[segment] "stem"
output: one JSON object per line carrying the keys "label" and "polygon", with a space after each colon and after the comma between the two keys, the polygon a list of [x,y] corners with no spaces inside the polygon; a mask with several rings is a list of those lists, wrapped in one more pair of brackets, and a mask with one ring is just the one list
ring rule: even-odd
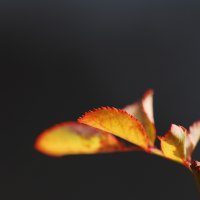
{"label": "stem", "polygon": [[200,195],[200,162],[196,161],[193,161],[191,165],[192,166],[190,166],[196,181],[197,185],[197,187]]}
{"label": "stem", "polygon": [[200,195],[200,177],[195,176],[195,181],[196,179],[197,187]]}

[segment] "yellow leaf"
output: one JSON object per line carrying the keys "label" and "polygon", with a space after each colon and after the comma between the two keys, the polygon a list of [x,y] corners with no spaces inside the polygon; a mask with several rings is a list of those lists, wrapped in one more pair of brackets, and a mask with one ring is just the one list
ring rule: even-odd
{"label": "yellow leaf", "polygon": [[148,147],[148,139],[144,128],[142,124],[136,119],[135,118],[124,111],[119,109],[107,107],[102,107],[86,113],[83,117],[79,118],[79,122],[86,124],[93,127],[113,134],[124,139],[145,149],[149,148]]}
{"label": "yellow leaf", "polygon": [[[35,148],[39,151],[45,154],[52,156],[61,156],[73,154],[90,154],[104,152],[125,151],[126,149],[124,145],[114,136],[110,134],[100,131],[96,129],[77,122],[67,122],[56,125],[40,134],[35,143]],[[131,150],[131,146],[129,149]]]}
{"label": "yellow leaf", "polygon": [[156,137],[156,129],[154,124],[153,109],[153,90],[149,90],[144,94],[143,99],[133,104],[127,106],[123,109],[136,118],[142,123],[146,131],[147,135],[149,138],[149,142],[151,146],[154,146],[155,141]]}
{"label": "yellow leaf", "polygon": [[186,143],[187,131],[185,128],[173,124],[171,127],[170,131],[162,137],[159,137],[159,138],[161,142],[161,149],[163,152],[164,156],[165,156],[170,159],[178,162],[184,164],[186,163]]}

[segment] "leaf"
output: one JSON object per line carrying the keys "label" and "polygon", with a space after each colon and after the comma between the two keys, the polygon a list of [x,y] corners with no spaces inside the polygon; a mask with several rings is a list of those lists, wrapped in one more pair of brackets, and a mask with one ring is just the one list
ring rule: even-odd
{"label": "leaf", "polygon": [[200,121],[198,121],[194,123],[192,124],[194,125],[190,126],[189,131],[189,137],[193,146],[193,151],[194,149],[195,148],[197,144],[200,139]]}
{"label": "leaf", "polygon": [[136,119],[125,111],[119,109],[107,107],[102,107],[86,113],[83,117],[79,118],[79,122],[99,129],[113,134],[124,139],[145,149],[149,148],[148,147],[148,139],[144,128],[142,124]]}
{"label": "leaf", "polygon": [[172,160],[179,162],[183,164],[186,164],[186,153],[187,155],[186,148],[186,144],[187,130],[184,128],[183,127],[172,124],[172,125],[169,132],[162,137],[159,137],[159,138],[161,142],[161,149],[166,157]]}
{"label": "leaf", "polygon": [[143,125],[149,138],[149,142],[151,146],[155,146],[154,145],[156,137],[156,129],[154,124],[153,109],[153,89],[152,91],[151,89],[146,92],[141,100],[137,102],[132,104],[125,107],[124,110],[139,120]]}
{"label": "leaf", "polygon": [[54,126],[46,130],[40,134],[35,143],[35,148],[42,153],[52,156],[61,156],[73,154],[89,154],[105,152],[110,152],[121,151],[132,150],[134,147],[125,148],[127,147],[114,136],[108,133],[103,132],[96,129],[77,122],[65,122],[67,123],[62,123]]}
{"label": "leaf", "polygon": [[192,126],[189,127],[189,134],[187,136],[186,141],[187,157],[188,160],[191,160],[192,154],[200,138],[200,121],[198,121],[194,123],[193,122]]}

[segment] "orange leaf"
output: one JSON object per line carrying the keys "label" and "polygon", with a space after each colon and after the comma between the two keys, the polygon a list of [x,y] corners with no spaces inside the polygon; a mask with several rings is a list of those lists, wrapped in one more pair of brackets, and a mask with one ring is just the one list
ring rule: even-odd
{"label": "orange leaf", "polygon": [[86,113],[83,117],[79,118],[79,122],[83,123],[88,125],[99,129],[113,134],[124,139],[145,149],[149,148],[148,147],[148,139],[144,128],[142,124],[136,119],[135,118],[124,111],[119,109],[107,107],[102,107]]}
{"label": "orange leaf", "polygon": [[120,151],[133,150],[133,147],[126,148],[124,144],[121,142],[114,136],[110,134],[100,131],[96,129],[77,122],[67,122],[56,125],[40,134],[35,143],[35,148],[39,151],[45,154],[52,156],[60,156],[74,154],[90,154],[104,152],[111,152]]}
{"label": "orange leaf", "polygon": [[148,90],[144,95],[142,99],[142,100],[130,105],[127,106],[123,109],[133,116],[139,120],[143,125],[149,138],[149,142],[151,146],[154,146],[154,144],[156,137],[156,129],[154,124],[153,109],[153,90]]}
{"label": "orange leaf", "polygon": [[186,153],[187,155],[186,148],[186,143],[187,131],[185,128],[173,124],[171,127],[170,131],[162,137],[159,137],[159,138],[161,142],[161,149],[163,152],[164,156],[165,156],[170,159],[181,163],[184,164],[186,163]]}

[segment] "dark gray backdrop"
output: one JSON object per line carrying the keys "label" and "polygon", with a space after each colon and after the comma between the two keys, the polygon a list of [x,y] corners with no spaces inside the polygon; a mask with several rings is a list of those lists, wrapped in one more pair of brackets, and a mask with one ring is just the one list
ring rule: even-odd
{"label": "dark gray backdrop", "polygon": [[[200,28],[200,2],[191,0],[179,1],[159,0],[155,1],[143,0],[109,0],[105,1],[95,0],[22,1],[0,0],[0,52],[1,80],[1,150],[0,169],[1,199],[40,200],[69,200],[84,199],[91,200],[114,199],[118,200],[149,199],[198,199],[197,193],[192,175],[183,167],[175,163],[156,157],[139,152],[119,154],[65,157],[61,159],[50,158],[42,155],[33,149],[33,144],[36,137],[42,130],[56,123],[69,120],[75,120],[82,114],[92,108],[106,105],[110,106],[121,107],[138,99],[147,88],[155,88],[155,113],[156,125],[160,134],[164,134],[172,122],[188,127],[194,120],[200,119]],[[196,153],[196,159],[200,160],[199,147]]]}

